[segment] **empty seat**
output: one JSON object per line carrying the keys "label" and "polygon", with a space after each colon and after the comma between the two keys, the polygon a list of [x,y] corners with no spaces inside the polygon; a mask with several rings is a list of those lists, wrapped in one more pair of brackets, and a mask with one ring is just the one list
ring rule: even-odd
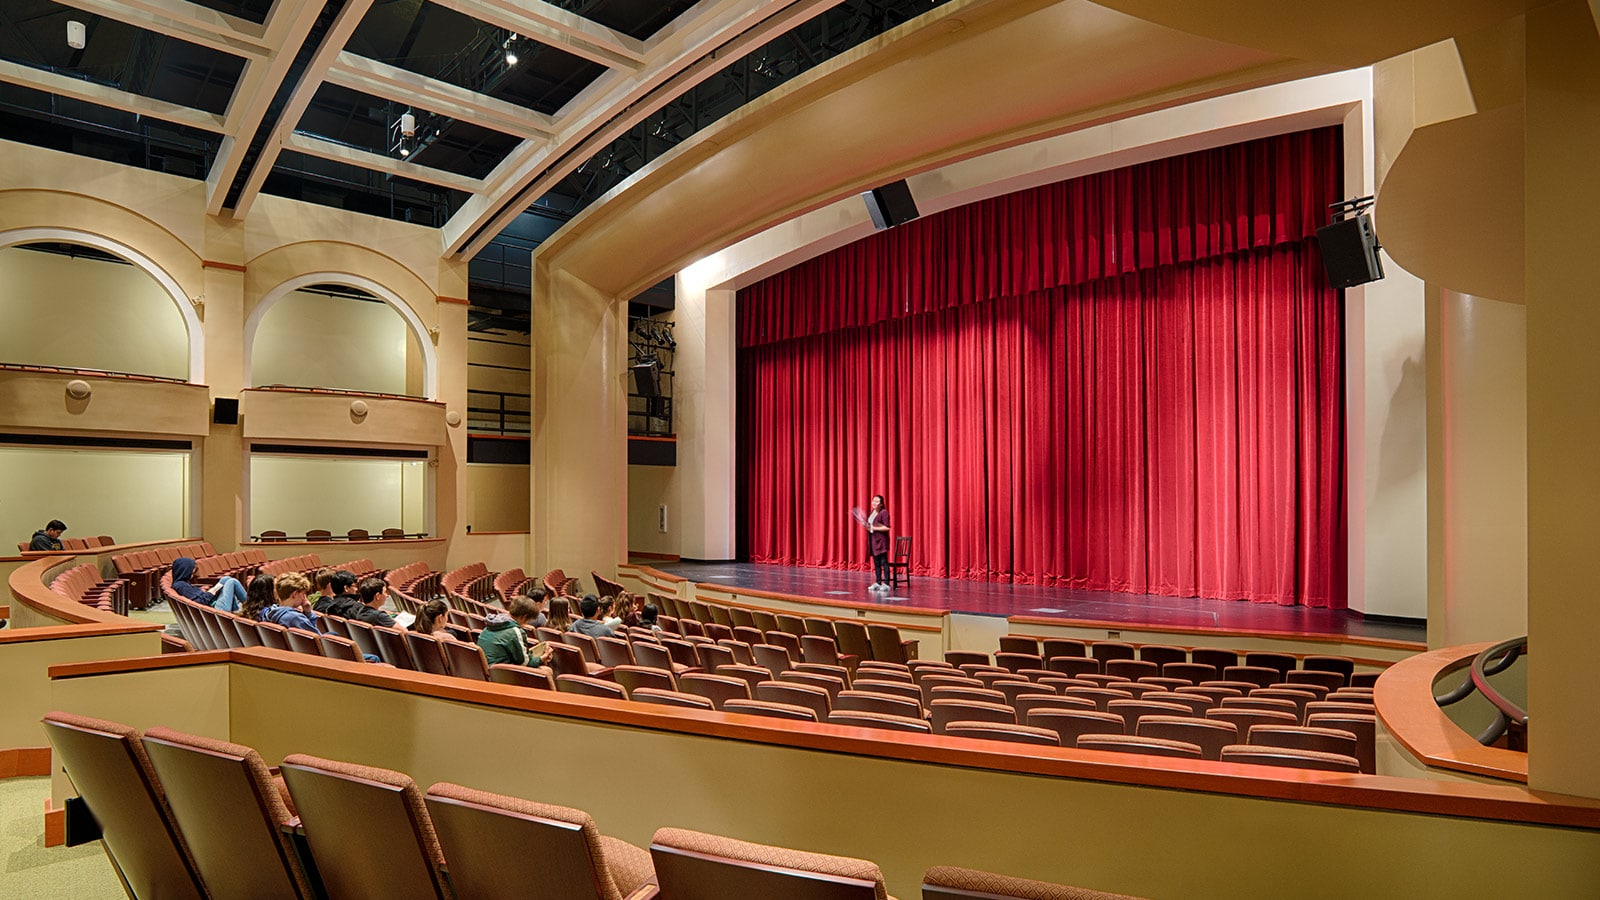
{"label": "empty seat", "polygon": [[1028,695],[1045,695],[1056,696],[1055,690],[1048,686],[1030,682],[999,682],[992,688],[1001,692],[1008,703],[1014,704],[1020,697]]}
{"label": "empty seat", "polygon": [[1107,734],[1089,734],[1078,737],[1077,745],[1078,749],[1085,749],[1175,758],[1202,759],[1202,752],[1199,746],[1187,742],[1129,735]]}
{"label": "empty seat", "polygon": [[743,679],[748,685],[753,698],[755,689],[758,684],[772,680],[769,670],[759,666],[735,664],[718,666],[713,674]]}
{"label": "empty seat", "polygon": [[1185,742],[1200,747],[1202,758],[1213,760],[1220,759],[1221,748],[1239,742],[1240,736],[1237,726],[1230,722],[1187,716],[1148,715],[1138,719],[1136,732],[1138,736]]}
{"label": "empty seat", "polygon": [[1222,762],[1232,762],[1327,771],[1355,773],[1359,771],[1358,761],[1353,757],[1337,754],[1264,745],[1236,744],[1223,748],[1221,758]]}
{"label": "empty seat", "polygon": [[1297,716],[1303,718],[1306,704],[1317,699],[1317,694],[1308,691],[1278,688],[1265,688],[1252,692],[1249,696],[1253,698],[1288,700],[1294,703]]}
{"label": "empty seat", "polygon": [[1267,709],[1290,713],[1295,716],[1297,720],[1301,717],[1302,711],[1301,706],[1291,699],[1266,696],[1257,696],[1253,694],[1249,696],[1224,698],[1220,704],[1221,708],[1238,708]]}
{"label": "empty seat", "polygon": [[989,900],[1137,900],[1126,895],[1106,893],[1077,887],[1008,876],[977,870],[946,866],[937,866],[928,869],[923,877],[922,900],[973,900],[980,897]]}
{"label": "empty seat", "polygon": [[299,628],[289,628],[286,633],[289,649],[295,652],[317,656],[322,656],[323,652],[319,634]]}
{"label": "empty seat", "polygon": [[1272,668],[1280,673],[1280,678],[1274,680],[1282,680],[1281,676],[1298,667],[1299,659],[1293,654],[1276,651],[1261,651],[1247,651],[1244,655],[1244,662],[1246,666]]}
{"label": "empty seat", "polygon": [[1063,690],[1062,695],[1085,698],[1094,701],[1098,710],[1105,711],[1110,700],[1119,699],[1132,699],[1132,692],[1102,688],[1090,688],[1072,687]]}
{"label": "empty seat", "polygon": [[530,667],[504,663],[491,665],[489,670],[490,680],[495,683],[512,685],[552,691],[556,690],[552,671],[545,667]]}
{"label": "empty seat", "polygon": [[243,897],[266,896],[309,898],[315,896],[288,832],[282,829],[293,819],[263,759],[253,748],[157,727],[146,732],[142,742],[161,784],[173,817],[182,832],[206,888],[212,897]]}
{"label": "empty seat", "polygon": [[1012,705],[1019,721],[1026,721],[1028,714],[1037,709],[1064,709],[1097,710],[1094,703],[1091,699],[1044,694],[1026,694],[1018,697]]}
{"label": "empty seat", "polygon": [[781,674],[777,681],[781,683],[789,683],[809,685],[824,688],[831,698],[848,687],[848,683],[841,677],[824,673],[798,670],[792,670]]}
{"label": "empty seat", "polygon": [[587,676],[572,674],[558,674],[555,678],[557,691],[585,696],[622,700],[626,696],[623,688],[615,683]]}
{"label": "empty seat", "polygon": [[1044,658],[1036,653],[1030,654],[1007,652],[999,652],[995,654],[995,663],[1009,672],[1015,672],[1024,668],[1041,668],[1044,664]]}
{"label": "empty seat", "polygon": [[815,715],[817,721],[825,721],[832,708],[832,697],[826,688],[810,684],[769,681],[755,685],[754,698],[765,702],[804,707],[811,710]]}
{"label": "empty seat", "polygon": [[407,631],[403,635],[418,671],[438,675],[449,675],[449,670],[441,640],[433,635]]}
{"label": "empty seat", "polygon": [[997,690],[959,686],[941,686],[933,687],[927,694],[930,705],[933,700],[944,699],[1000,704],[1007,704],[1006,695]]}
{"label": "empty seat", "polygon": [[1188,709],[1188,715],[1203,717],[1206,710],[1215,705],[1211,699],[1202,695],[1192,694],[1182,691],[1174,691],[1151,695],[1146,695],[1145,699],[1149,699],[1162,703],[1182,705]]}
{"label": "empty seat", "polygon": [[1222,670],[1223,680],[1246,683],[1259,687],[1267,687],[1280,681],[1283,676],[1281,672],[1274,668],[1258,666],[1230,666]]}
{"label": "empty seat", "polygon": [[1241,735],[1246,735],[1251,725],[1268,724],[1295,725],[1300,724],[1293,713],[1268,710],[1233,707],[1219,707],[1208,710],[1205,714],[1207,718],[1231,722],[1237,726]]}
{"label": "empty seat", "polygon": [[1073,747],[1080,736],[1088,734],[1124,734],[1126,725],[1123,717],[1117,714],[1087,710],[1035,709],[1028,714],[1026,725],[1051,729],[1057,733],[1062,746]]}
{"label": "empty seat", "polygon": [[732,699],[725,702],[723,709],[727,712],[798,721],[816,722],[820,720],[815,711],[808,707],[753,699]]}
{"label": "empty seat", "polygon": [[1006,653],[1017,653],[1035,655],[1040,654],[1040,639],[1031,635],[1003,635],[999,639],[999,651]]}
{"label": "empty seat", "polygon": [[670,672],[647,667],[631,665],[618,665],[613,669],[611,674],[617,684],[631,697],[633,691],[639,688],[653,688],[672,691],[676,689],[676,681]]}
{"label": "empty seat", "polygon": [[1355,758],[1357,753],[1357,739],[1354,733],[1338,729],[1305,726],[1257,725],[1251,727],[1243,743],[1331,753]]}
{"label": "empty seat", "polygon": [[319,637],[324,657],[353,662],[364,662],[364,657],[352,640],[332,634],[323,634]]}
{"label": "empty seat", "polygon": [[100,828],[104,848],[128,886],[131,895],[141,897],[201,898],[205,895],[191,857],[165,799],[137,730],[126,725],[53,711],[44,717],[43,726],[53,748],[54,762],[63,767],[75,790],[88,806]]}
{"label": "empty seat", "polygon": [[943,733],[948,723],[956,721],[981,721],[1016,724],[1017,719],[1015,709],[1005,704],[942,698],[934,698],[928,708],[929,715],[934,733]]}
{"label": "empty seat", "polygon": [[956,721],[945,726],[944,733],[949,736],[975,738],[1037,745],[1060,746],[1059,735],[1051,729],[1000,722],[974,721]]}
{"label": "empty seat", "polygon": [[1329,690],[1333,690],[1345,686],[1347,681],[1346,676],[1339,672],[1332,671],[1299,669],[1288,672],[1283,679],[1288,683],[1317,685]]}
{"label": "empty seat", "polygon": [[1138,647],[1138,659],[1152,662],[1159,666],[1177,662],[1186,662],[1188,658],[1188,652],[1185,648],[1171,645],[1145,644]]}
{"label": "empty seat", "polygon": [[1131,644],[1118,641],[1096,641],[1090,647],[1090,655],[1103,664],[1111,660],[1122,659],[1135,659],[1136,649]]}
{"label": "empty seat", "polygon": [[[648,851],[600,833],[592,818],[583,811],[441,783],[429,788],[425,802],[440,845],[449,863],[449,878],[456,897],[478,900],[626,900],[654,895],[654,871]],[[508,861],[524,859],[532,847],[539,849],[536,875]]]}
{"label": "empty seat", "polygon": [[990,660],[987,653],[971,651],[948,651],[944,653],[944,660],[956,666],[964,664],[988,664]]}
{"label": "empty seat", "polygon": [[931,727],[923,719],[863,711],[844,711],[834,710],[827,719],[829,723],[896,731],[904,731],[922,733],[928,733]]}
{"label": "empty seat", "polygon": [[918,700],[858,690],[846,690],[840,692],[832,701],[832,710],[867,711],[914,718],[922,718],[923,708]]}
{"label": "empty seat", "polygon": [[382,661],[397,668],[410,670],[416,668],[403,632],[397,628],[380,627],[372,627],[372,634],[378,648],[378,655]]}
{"label": "empty seat", "polygon": [[1040,653],[1047,660],[1059,657],[1071,657],[1084,658],[1088,657],[1088,646],[1086,642],[1073,639],[1050,638],[1043,640]]}
{"label": "empty seat", "polygon": [[1235,666],[1239,664],[1239,656],[1237,651],[1214,648],[1197,647],[1192,649],[1190,653],[1190,662],[1212,665],[1219,673],[1229,666]]}
{"label": "empty seat", "polygon": [[1161,672],[1160,666],[1156,663],[1148,660],[1126,659],[1115,659],[1104,662],[1104,672],[1109,675],[1118,675],[1133,680],[1143,677],[1154,676],[1159,676]]}
{"label": "empty seat", "polygon": [[1112,700],[1107,703],[1106,711],[1123,716],[1126,726],[1126,733],[1137,734],[1137,724],[1141,717],[1149,715],[1158,716],[1185,716],[1192,713],[1191,709],[1180,704],[1166,703],[1152,701],[1130,700]]}
{"label": "empty seat", "polygon": [[1308,655],[1301,660],[1300,668],[1304,670],[1336,672],[1344,676],[1348,681],[1354,674],[1354,662],[1351,658],[1323,655]]}
{"label": "empty seat", "polygon": [[[295,754],[284,759],[281,769],[328,895],[341,898],[448,898],[442,870],[444,859],[420,789],[407,775],[389,770]],[[351,852],[351,839],[358,834],[366,846],[383,848],[383,852]]]}
{"label": "empty seat", "polygon": [[771,677],[775,679],[783,672],[793,668],[794,660],[786,649],[772,644],[758,644],[751,648],[754,655],[754,663],[767,669],[771,673]]}
{"label": "empty seat", "polygon": [[1051,671],[1058,672],[1070,676],[1077,676],[1082,674],[1097,673],[1101,672],[1101,664],[1099,660],[1093,658],[1062,656],[1047,659],[1045,668]]}
{"label": "empty seat", "polygon": [[887,896],[882,873],[876,865],[868,861],[757,844],[682,829],[664,828],[657,831],[650,849],[662,897],[757,898],[764,900],[883,900]]}
{"label": "empty seat", "polygon": [[726,701],[732,699],[751,699],[748,682],[742,679],[712,674],[698,673],[687,673],[679,678],[679,691],[703,696],[710,700],[717,709],[721,709]]}
{"label": "empty seat", "polygon": [[704,710],[709,711],[714,709],[712,702],[705,697],[680,692],[649,688],[640,688],[629,697],[633,701],[652,704]]}
{"label": "empty seat", "polygon": [[1193,662],[1174,662],[1163,664],[1162,675],[1166,677],[1179,678],[1197,685],[1204,681],[1215,680],[1220,674],[1216,667],[1208,664]]}
{"label": "empty seat", "polygon": [[1376,716],[1372,714],[1337,712],[1313,713],[1307,712],[1305,724],[1310,727],[1332,728],[1349,732],[1357,736],[1356,755],[1361,772],[1370,774],[1375,773],[1375,756]]}

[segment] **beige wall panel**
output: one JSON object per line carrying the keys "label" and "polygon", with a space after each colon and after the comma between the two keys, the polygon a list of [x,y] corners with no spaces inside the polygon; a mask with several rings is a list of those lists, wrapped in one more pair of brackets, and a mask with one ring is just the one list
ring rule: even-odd
{"label": "beige wall panel", "polygon": [[[628,552],[680,555],[683,506],[679,501],[679,470],[674,467],[642,466],[628,466]],[[664,534],[659,527],[659,507],[663,505],[667,506],[667,530]]]}
{"label": "beige wall panel", "polygon": [[188,328],[172,297],[155,279],[135,265],[10,247],[0,250],[0,360],[11,363],[98,369],[188,380]]}
{"label": "beige wall panel", "polygon": [[89,537],[105,534],[122,543],[166,540],[191,534],[190,521],[192,490],[190,453],[183,451],[144,451],[0,446],[0,499],[0,534],[24,540],[51,519],[60,519],[69,525],[68,536]]}
{"label": "beige wall panel", "polygon": [[529,467],[524,465],[470,464],[465,467],[468,489],[471,493],[473,513],[469,523],[474,533],[489,532],[527,532],[529,521]]}
{"label": "beige wall panel", "polygon": [[[1519,860],[1528,897],[1590,897],[1600,875],[1600,833],[1354,809],[959,768],[606,725],[544,714],[515,712],[240,667],[233,675],[233,739],[254,746],[271,762],[299,752],[399,769],[425,786],[444,780],[588,810],[605,833],[645,846],[657,827],[675,825],[799,848],[869,858],[882,865],[894,895],[914,898],[927,865],[953,863],[1153,897],[1457,897],[1499,877],[1506,855]],[[509,778],[502,753],[462,753],[463,734],[477,747],[537,748],[540,772],[671,772],[673,777],[651,777],[649,792],[626,788],[635,778]],[[1386,860],[1398,846],[1409,848],[1404,865],[1330,865],[1307,872],[1303,850],[1306,833],[1337,834],[1341,857]],[[1156,863],[1139,848],[1164,847]],[[750,802],[752,784],[760,784],[761,803]]]}
{"label": "beige wall panel", "polygon": [[18,371],[0,371],[0,427],[49,432],[97,431],[136,434],[184,436],[206,435],[209,426],[209,394],[203,385],[148,382],[90,375],[80,377],[90,385],[91,395],[79,401],[66,393],[66,383],[81,378],[74,374]]}
{"label": "beige wall panel", "polygon": [[382,302],[330,296],[301,290],[280,299],[265,313],[255,333],[250,376],[252,386],[279,384],[398,394],[407,392],[407,360],[411,353],[408,343],[414,339],[404,319],[393,308]]}
{"label": "beige wall panel", "polygon": [[1595,449],[1600,443],[1600,368],[1595,365],[1595,341],[1600,332],[1600,254],[1594,249],[1594,211],[1600,207],[1600,169],[1594,165],[1594,149],[1600,145],[1600,43],[1588,5],[1570,0],[1531,11],[1528,16],[1526,153],[1527,263],[1528,626],[1533,653],[1529,657],[1530,734],[1529,783],[1533,788],[1600,797],[1600,766],[1595,766],[1595,747],[1600,745],[1600,668],[1594,665],[1593,637],[1600,632],[1600,606],[1584,587],[1594,580],[1596,523],[1600,521],[1600,466],[1595,465]]}
{"label": "beige wall panel", "polygon": [[[414,447],[439,446],[447,440],[443,404],[439,402],[373,397],[358,398],[347,396],[260,390],[249,390],[241,394],[240,412],[243,437],[252,440],[281,440],[358,445],[402,445]],[[364,404],[368,411],[364,416],[357,415],[351,405],[358,402]]]}
{"label": "beige wall panel", "polygon": [[[46,712],[58,708],[46,673],[49,666],[65,663],[152,655],[160,653],[159,635],[155,631],[135,634],[61,638],[50,640],[0,642],[0,685],[5,685],[5,702],[0,708],[0,749],[47,746],[39,721]],[[23,609],[22,604],[12,602],[13,611]]]}
{"label": "beige wall panel", "polygon": [[522,568],[526,571],[528,535],[526,531],[498,533],[478,533],[475,529],[473,533],[460,536],[452,543],[447,569],[453,569],[475,562],[483,562],[490,571],[501,572],[515,568]]}
{"label": "beige wall panel", "polygon": [[415,490],[417,478],[407,478],[407,472],[420,472],[427,463],[419,460],[349,459],[255,455],[250,462],[250,532],[257,534],[266,529],[282,530],[291,535],[302,535],[312,529],[327,529],[340,536],[350,529],[363,528],[375,535],[385,528],[401,527],[408,533],[423,532],[424,497]]}

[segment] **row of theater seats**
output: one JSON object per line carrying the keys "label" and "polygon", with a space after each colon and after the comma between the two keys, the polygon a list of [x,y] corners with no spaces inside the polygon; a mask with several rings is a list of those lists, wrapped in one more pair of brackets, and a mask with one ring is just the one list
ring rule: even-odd
{"label": "row of theater seats", "polygon": [[126,615],[129,606],[130,582],[125,579],[102,580],[95,565],[83,564],[71,568],[57,575],[50,584],[51,591],[65,598],[120,615]]}
{"label": "row of theater seats", "polygon": [[[333,540],[332,531],[324,529],[307,530],[303,537],[297,537],[293,540],[301,540],[309,542]],[[290,541],[292,537],[282,530],[265,530],[257,538],[262,542],[271,542],[278,543]],[[365,529],[350,529],[344,536],[346,540],[361,541],[374,539],[371,532]],[[379,537],[384,540],[404,539],[407,535],[402,528],[386,528],[381,530]]]}
{"label": "row of theater seats", "polygon": [[[1303,655],[1277,651],[1243,651],[1210,647],[1191,648],[1160,644],[1135,644],[1112,640],[1092,642],[1061,638],[1045,638],[1023,635],[1003,636],[993,662],[1014,671],[1026,668],[1046,669],[1070,676],[1087,673],[1119,674],[1134,679],[1151,676],[1185,679],[1193,683],[1220,678],[1253,682],[1263,686],[1274,681],[1290,681],[1323,685],[1331,688],[1348,686],[1369,687],[1375,683],[1378,672],[1355,672],[1354,661],[1345,657],[1313,654]],[[973,653],[970,660],[987,662],[987,654]]]}
{"label": "row of theater seats", "polygon": [[[685,600],[650,591],[647,598],[662,611],[661,628],[684,637],[706,637],[716,641],[731,639],[753,644],[770,642],[775,634],[787,634],[804,644],[807,637],[827,639],[832,644],[841,664],[852,666],[858,659],[905,663],[917,658],[917,641],[904,639],[896,626],[883,623],[869,623],[842,617],[804,616],[753,607],[729,605],[700,600]],[[817,649],[820,653],[825,645],[817,642]]]}
{"label": "row of theater seats", "polygon": [[[100,840],[134,896],[186,898],[425,898],[569,900],[724,900],[889,900],[880,867],[866,860],[801,851],[675,828],[658,829],[648,850],[602,834],[585,811],[444,783],[423,790],[403,772],[298,754],[287,756],[276,774],[251,747],[161,728],[141,732],[118,723],[52,711],[43,720],[56,756],[98,825]],[[934,866],[924,874],[923,899],[988,898],[992,900],[1116,900],[1120,896],[959,868]]]}
{"label": "row of theater seats", "polygon": [[[115,542],[111,536],[101,535],[83,538],[69,537],[62,537],[61,541],[64,551],[83,551],[97,549],[101,547],[114,545]],[[17,543],[19,552],[29,552],[30,541]]]}
{"label": "row of theater seats", "polygon": [[197,559],[209,558],[217,554],[210,542],[203,541],[190,543],[162,546],[115,555],[110,558],[117,576],[128,580],[131,586],[130,603],[133,608],[143,609],[159,597],[158,586],[162,574],[169,571],[172,563],[181,556]]}

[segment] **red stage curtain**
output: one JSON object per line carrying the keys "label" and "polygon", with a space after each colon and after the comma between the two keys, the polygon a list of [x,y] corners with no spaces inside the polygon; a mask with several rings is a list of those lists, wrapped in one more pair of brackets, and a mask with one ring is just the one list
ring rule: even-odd
{"label": "red stage curtain", "polygon": [[1327,288],[1312,233],[1340,192],[1339,129],[1320,129],[1136,166],[1023,192],[939,214],[840,249],[739,293],[739,442],[743,551],[751,560],[804,565],[865,567],[865,535],[845,514],[875,493],[887,494],[896,532],[915,537],[914,568],[931,574],[1133,592],[1345,607],[1343,326],[1340,296]]}

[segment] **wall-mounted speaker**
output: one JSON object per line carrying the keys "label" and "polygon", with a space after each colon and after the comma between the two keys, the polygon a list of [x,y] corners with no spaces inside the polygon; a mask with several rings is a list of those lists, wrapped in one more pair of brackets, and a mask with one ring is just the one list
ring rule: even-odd
{"label": "wall-mounted speaker", "polygon": [[866,192],[861,195],[864,201],[875,228],[879,230],[890,228],[918,218],[920,214],[906,180],[900,180]]}
{"label": "wall-mounted speaker", "polygon": [[226,425],[237,425],[239,420],[239,402],[237,398],[216,398],[214,402],[212,423]]}
{"label": "wall-mounted speaker", "polygon": [[656,397],[660,395],[660,391],[657,365],[653,362],[637,364],[630,367],[635,381],[635,394],[644,397]]}
{"label": "wall-mounted speaker", "polygon": [[1331,287],[1335,289],[1343,289],[1378,280],[1384,277],[1377,239],[1369,215],[1363,213],[1349,217],[1318,229],[1317,234],[1321,254]]}

